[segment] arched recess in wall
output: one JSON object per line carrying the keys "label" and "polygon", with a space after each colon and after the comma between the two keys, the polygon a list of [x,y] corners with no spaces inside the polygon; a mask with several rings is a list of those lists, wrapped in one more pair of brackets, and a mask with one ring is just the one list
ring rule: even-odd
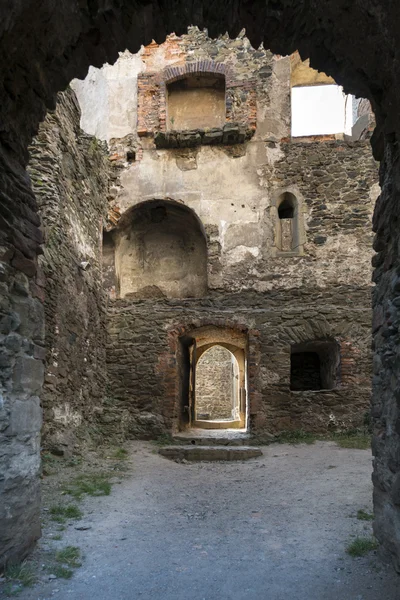
{"label": "arched recess in wall", "polygon": [[274,226],[274,248],[276,256],[286,255],[287,256],[302,255],[304,252],[305,234],[303,208],[303,204],[301,196],[290,191],[284,191],[275,195],[272,202],[272,215]]}
{"label": "arched recess in wall", "polygon": [[190,130],[202,128],[221,127],[225,124],[226,116],[225,89],[225,75],[221,73],[204,72],[189,73],[166,83],[167,111],[167,130]]}
{"label": "arched recess in wall", "polygon": [[149,298],[160,297],[175,298],[202,297],[207,291],[207,247],[205,231],[201,222],[194,211],[176,201],[153,200],[141,203],[133,207],[122,216],[118,227],[113,233],[115,276],[118,297]]}

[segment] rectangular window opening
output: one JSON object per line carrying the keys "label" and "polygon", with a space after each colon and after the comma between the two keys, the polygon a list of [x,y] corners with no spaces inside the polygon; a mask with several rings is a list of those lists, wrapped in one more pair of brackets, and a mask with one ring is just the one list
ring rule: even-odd
{"label": "rectangular window opening", "polygon": [[317,135],[344,134],[350,135],[353,124],[353,96],[344,94],[342,87],[337,85],[314,85],[312,86],[305,86],[293,87],[291,91],[292,131],[292,137],[299,137]]}
{"label": "rectangular window opening", "polygon": [[315,341],[296,344],[291,347],[290,388],[293,391],[308,391],[329,390],[337,387],[339,374],[340,358],[339,344],[334,341]]}

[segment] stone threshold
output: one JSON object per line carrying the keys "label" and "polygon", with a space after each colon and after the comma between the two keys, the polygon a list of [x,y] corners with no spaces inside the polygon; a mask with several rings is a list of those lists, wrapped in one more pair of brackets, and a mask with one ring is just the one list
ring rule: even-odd
{"label": "stone threshold", "polygon": [[260,448],[247,446],[235,447],[211,446],[201,446],[191,445],[189,446],[168,446],[160,449],[159,454],[171,460],[185,460],[189,462],[198,462],[203,461],[207,462],[222,461],[241,461],[262,456],[262,452]]}

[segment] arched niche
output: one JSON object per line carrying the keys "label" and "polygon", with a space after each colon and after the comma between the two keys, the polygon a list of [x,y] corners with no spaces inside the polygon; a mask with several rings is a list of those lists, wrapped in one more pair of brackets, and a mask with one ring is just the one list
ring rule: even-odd
{"label": "arched niche", "polygon": [[225,90],[225,75],[218,73],[192,73],[166,84],[167,90],[167,130],[189,130],[202,128],[221,127],[225,124],[226,117]]}
{"label": "arched niche", "polygon": [[290,191],[277,193],[273,199],[271,212],[274,224],[274,252],[276,256],[289,256],[302,255],[304,251],[305,235],[304,225],[303,206],[300,196]]}
{"label": "arched niche", "polygon": [[115,262],[116,278],[120,297],[148,298],[155,297],[182,298],[203,296],[207,291],[207,248],[205,232],[199,219],[192,210],[177,202],[171,201],[154,200],[142,203],[134,207],[124,215],[117,230],[114,234],[115,248]]}

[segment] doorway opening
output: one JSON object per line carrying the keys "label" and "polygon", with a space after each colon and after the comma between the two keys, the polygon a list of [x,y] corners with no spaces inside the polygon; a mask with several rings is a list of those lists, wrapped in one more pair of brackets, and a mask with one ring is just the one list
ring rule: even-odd
{"label": "doorway opening", "polygon": [[181,379],[181,429],[194,428],[213,430],[224,430],[228,429],[247,430],[247,379],[246,370],[247,364],[246,357],[247,345],[245,333],[225,330],[214,327],[202,327],[181,338],[181,367],[180,371]]}

